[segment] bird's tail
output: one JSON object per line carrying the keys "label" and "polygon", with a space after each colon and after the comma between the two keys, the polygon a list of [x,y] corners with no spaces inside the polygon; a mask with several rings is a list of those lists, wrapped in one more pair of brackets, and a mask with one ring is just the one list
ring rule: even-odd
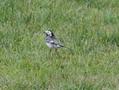
{"label": "bird's tail", "polygon": [[64,47],[64,45],[60,45],[60,47]]}

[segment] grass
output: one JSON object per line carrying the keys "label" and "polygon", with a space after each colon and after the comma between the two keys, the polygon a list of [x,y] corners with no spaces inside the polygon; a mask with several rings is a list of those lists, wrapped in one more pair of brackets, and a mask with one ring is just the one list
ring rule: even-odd
{"label": "grass", "polygon": [[[118,0],[0,0],[0,90],[118,90],[119,86],[119,26],[119,7],[118,9],[119,4]],[[68,50],[63,48],[58,50],[59,56],[52,51],[52,54],[49,54],[49,50],[45,44],[44,40],[44,36],[42,32],[49,28],[51,28],[55,33],[62,41],[64,45],[73,50],[73,54]]]}

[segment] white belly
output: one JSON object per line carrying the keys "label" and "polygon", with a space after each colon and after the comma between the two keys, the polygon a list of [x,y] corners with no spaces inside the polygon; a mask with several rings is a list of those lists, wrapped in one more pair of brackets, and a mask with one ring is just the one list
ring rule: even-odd
{"label": "white belly", "polygon": [[53,45],[49,43],[46,43],[46,44],[49,48],[53,48]]}
{"label": "white belly", "polygon": [[50,48],[60,48],[60,46],[59,45],[55,45],[50,43],[46,43],[46,45]]}

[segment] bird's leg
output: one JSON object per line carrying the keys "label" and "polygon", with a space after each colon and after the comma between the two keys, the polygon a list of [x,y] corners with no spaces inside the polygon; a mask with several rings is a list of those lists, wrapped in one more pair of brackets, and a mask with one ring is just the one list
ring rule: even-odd
{"label": "bird's leg", "polygon": [[49,54],[50,55],[52,56],[52,51],[51,53],[52,49],[50,47]]}
{"label": "bird's leg", "polygon": [[57,49],[55,47],[55,53],[57,53]]}
{"label": "bird's leg", "polygon": [[49,52],[51,53],[52,49],[51,51],[51,48]]}
{"label": "bird's leg", "polygon": [[57,48],[55,48],[55,52],[58,57],[59,55]]}

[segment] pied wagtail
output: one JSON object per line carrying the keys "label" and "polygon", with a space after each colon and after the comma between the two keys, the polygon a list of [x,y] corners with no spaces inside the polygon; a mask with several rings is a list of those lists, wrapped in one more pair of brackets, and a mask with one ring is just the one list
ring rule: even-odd
{"label": "pied wagtail", "polygon": [[46,36],[45,39],[46,45],[50,48],[56,48],[54,49],[60,48],[65,46],[61,44],[56,38],[54,34],[54,33],[49,30],[48,30],[44,32]]}

